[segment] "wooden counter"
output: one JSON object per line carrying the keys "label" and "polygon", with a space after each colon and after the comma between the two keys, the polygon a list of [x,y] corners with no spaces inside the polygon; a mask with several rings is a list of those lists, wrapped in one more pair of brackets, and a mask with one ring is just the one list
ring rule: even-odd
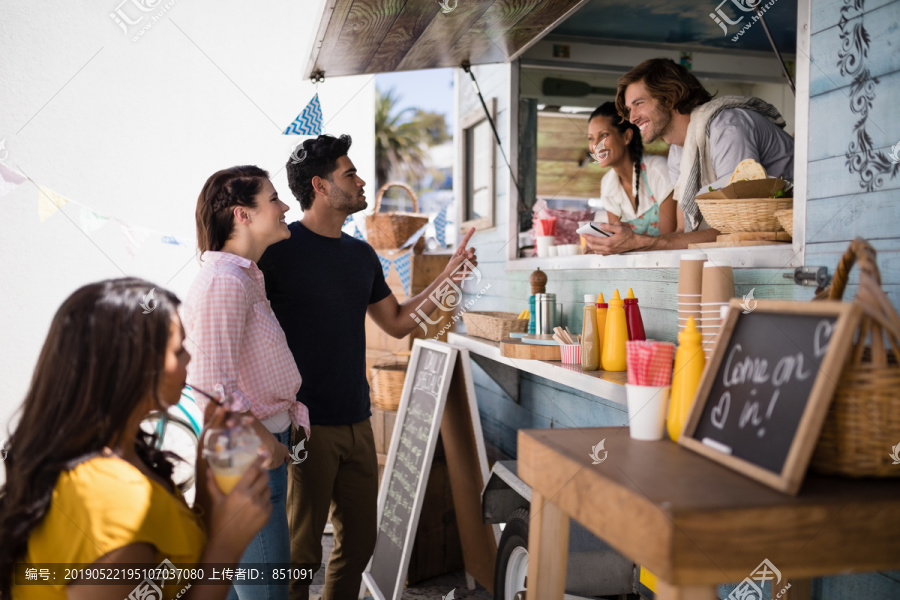
{"label": "wooden counter", "polygon": [[[533,520],[529,544],[528,600],[562,599],[566,572],[569,520],[570,516],[626,556],[658,576],[657,597],[661,600],[715,600],[717,584],[743,581],[766,559],[781,571],[781,582],[773,582],[773,597],[791,581],[791,587],[779,599],[808,598],[810,577],[900,568],[900,479],[849,479],[808,474],[799,494],[793,497],[771,489],[669,441],[639,441],[630,439],[627,427],[520,430],[518,434],[518,473],[533,490],[531,513]],[[605,438],[606,459],[595,465],[588,456],[592,447]]]}
{"label": "wooden counter", "polygon": [[570,365],[555,361],[526,360],[502,357],[498,343],[482,338],[450,332],[446,341],[455,346],[466,349],[470,352],[568,387],[597,396],[622,405],[626,404],[625,390],[626,372],[584,371],[577,365]]}

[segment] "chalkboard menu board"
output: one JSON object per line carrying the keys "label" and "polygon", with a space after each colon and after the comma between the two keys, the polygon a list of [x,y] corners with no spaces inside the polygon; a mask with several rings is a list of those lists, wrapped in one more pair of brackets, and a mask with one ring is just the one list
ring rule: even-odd
{"label": "chalkboard menu board", "polygon": [[738,300],[733,300],[713,355],[700,383],[682,443],[776,488],[792,493],[798,491],[847,356],[859,316],[853,305],[837,302],[799,302],[759,301],[755,309],[745,315]]}
{"label": "chalkboard menu board", "polygon": [[384,473],[386,480],[381,487],[378,506],[379,521],[375,550],[365,577],[366,583],[378,599],[397,599],[401,597],[424,493],[430,471],[457,350],[447,345],[417,340],[410,360],[392,441]]}

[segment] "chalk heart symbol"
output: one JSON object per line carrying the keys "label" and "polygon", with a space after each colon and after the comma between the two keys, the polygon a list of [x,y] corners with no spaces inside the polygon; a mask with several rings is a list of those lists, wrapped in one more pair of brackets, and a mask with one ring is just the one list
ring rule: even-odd
{"label": "chalk heart symbol", "polygon": [[835,323],[823,320],[819,322],[816,328],[814,338],[814,354],[816,358],[822,357],[827,351],[831,337],[834,331]]}
{"label": "chalk heart symbol", "polygon": [[719,429],[723,429],[727,418],[730,406],[730,394],[726,393],[721,396],[719,403],[711,410],[711,421],[714,426]]}

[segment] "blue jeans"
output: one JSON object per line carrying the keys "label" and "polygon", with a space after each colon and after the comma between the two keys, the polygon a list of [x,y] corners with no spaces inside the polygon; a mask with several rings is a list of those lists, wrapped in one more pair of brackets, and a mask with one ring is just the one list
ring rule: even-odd
{"label": "blue jeans", "polygon": [[[272,511],[269,521],[254,537],[243,555],[239,566],[244,567],[249,563],[276,565],[280,568],[287,568],[290,564],[290,538],[286,512],[287,464],[268,471],[271,494]],[[251,585],[234,583],[226,600],[288,600],[288,582],[282,584]],[[283,432],[274,435],[279,442],[289,445],[291,431],[290,427]]]}

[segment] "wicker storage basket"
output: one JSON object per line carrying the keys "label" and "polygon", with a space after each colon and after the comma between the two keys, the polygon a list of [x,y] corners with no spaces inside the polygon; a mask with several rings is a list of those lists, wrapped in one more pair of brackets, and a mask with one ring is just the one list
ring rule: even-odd
{"label": "wicker storage basket", "polygon": [[510,332],[526,332],[529,321],[525,319],[518,319],[516,313],[498,312],[474,312],[470,311],[462,314],[468,335],[480,337],[496,341],[500,341],[509,337]]}
{"label": "wicker storage basket", "polygon": [[[856,260],[860,263],[860,288],[854,302],[861,306],[863,315],[851,357],[843,371],[812,459],[811,468],[821,473],[860,477],[864,476],[891,477],[900,476],[900,467],[894,465],[891,456],[892,445],[900,442],[900,370],[896,358],[900,353],[900,319],[882,288],[874,250],[866,241],[856,238],[841,258],[831,286],[816,298],[841,299],[847,283],[849,272]],[[871,346],[866,345],[868,336]]]}
{"label": "wicker storage basket", "polygon": [[398,410],[401,398],[408,365],[406,355],[410,354],[406,352],[393,355],[383,363],[374,365],[371,369],[372,382],[371,391],[371,400],[374,405],[383,410],[394,411]]}
{"label": "wicker storage basket", "polygon": [[[366,217],[367,240],[374,249],[394,249],[399,248],[408,241],[411,236],[429,222],[429,216],[422,214],[418,214],[418,200],[413,190],[403,182],[388,182],[379,188],[377,192],[373,214]],[[382,200],[387,189],[395,186],[404,189],[412,200],[412,213],[393,212],[379,213]],[[424,236],[417,241],[414,247],[415,254],[420,254],[424,246]]]}
{"label": "wicker storage basket", "polygon": [[709,225],[724,234],[740,232],[774,232],[781,231],[782,227],[775,215],[776,211],[792,208],[793,198],[755,198],[733,199],[698,199],[696,201],[703,216]]}
{"label": "wicker storage basket", "polygon": [[793,208],[789,209],[775,211],[775,216],[779,223],[785,231],[793,237]]}

